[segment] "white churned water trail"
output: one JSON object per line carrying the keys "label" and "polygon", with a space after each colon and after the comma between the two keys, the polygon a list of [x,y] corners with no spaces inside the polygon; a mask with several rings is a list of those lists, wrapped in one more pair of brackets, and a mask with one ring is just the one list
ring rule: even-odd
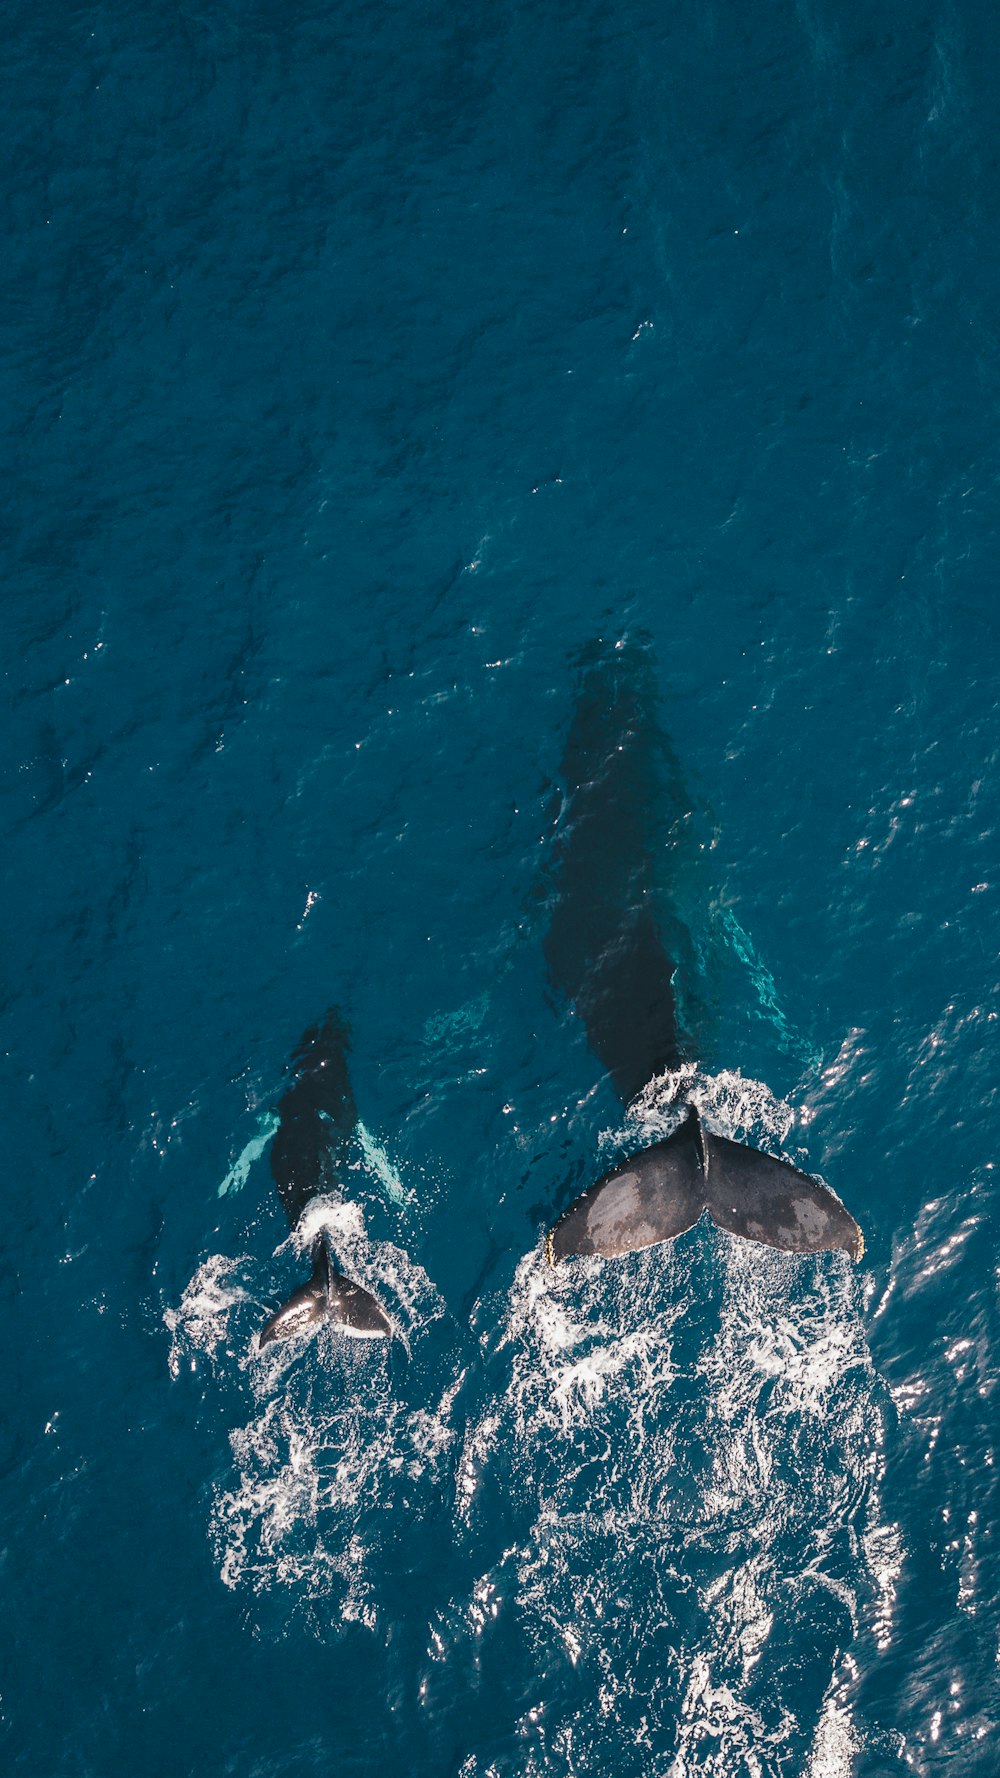
{"label": "white churned water trail", "polygon": [[[856,1302],[854,1270],[839,1254],[804,1260],[719,1235],[703,1225],[696,1237],[614,1262],[582,1260],[551,1270],[537,1253],[520,1263],[499,1337],[482,1336],[497,1384],[485,1409],[466,1430],[455,1506],[470,1535],[485,1529],[499,1475],[508,1470],[519,1508],[517,1537],[437,1635],[439,1641],[484,1635],[483,1600],[494,1617],[513,1612],[539,1663],[557,1647],[585,1680],[561,1717],[543,1708],[522,1722],[525,1773],[660,1772],[679,1778],[695,1773],[771,1775],[798,1769],[815,1778],[847,1778],[860,1735],[851,1711],[852,1646],[883,1647],[891,1635],[901,1539],[880,1509],[884,1409]],[[646,1141],[662,1134],[678,1114],[667,1110],[682,1085],[719,1132],[775,1146],[790,1130],[793,1113],[760,1084],[733,1074],[704,1079],[691,1071],[651,1089],[631,1114]],[[487,1778],[490,1768],[469,1758],[464,1778]]]}
{"label": "white churned water trail", "polygon": [[[255,1592],[289,1588],[294,1604],[324,1602],[333,1617],[375,1624],[380,1550],[372,1536],[372,1525],[420,1510],[440,1486],[440,1463],[455,1435],[447,1423],[454,1388],[439,1403],[410,1403],[396,1384],[389,1345],[345,1339],[324,1328],[311,1342],[292,1341],[256,1351],[256,1337],[268,1307],[244,1282],[250,1264],[215,1255],[198,1270],[177,1310],[167,1311],[173,1373],[206,1358],[220,1382],[238,1366],[253,1407],[249,1420],[231,1431],[232,1471],[214,1490],[209,1530],[223,1582]],[[320,1233],[327,1233],[339,1268],[374,1292],[393,1320],[398,1343],[410,1353],[423,1330],[444,1312],[441,1300],[427,1276],[400,1247],[368,1237],[360,1207],[325,1196],[315,1200],[276,1257],[307,1253]]]}
{"label": "white churned water trail", "polygon": [[[685,1239],[612,1262],[583,1259],[551,1269],[537,1249],[521,1260],[509,1289],[476,1305],[483,1369],[467,1395],[468,1345],[436,1368],[411,1362],[444,1306],[429,1278],[399,1247],[369,1239],[359,1207],[328,1197],[313,1204],[289,1245],[304,1250],[325,1229],[341,1267],[384,1302],[411,1357],[402,1380],[390,1350],[321,1333],[316,1344],[252,1348],[265,1308],[245,1261],[206,1260],[168,1320],[173,1373],[207,1358],[223,1374],[238,1363],[253,1411],[231,1434],[232,1468],[215,1489],[209,1530],[225,1585],[280,1594],[336,1620],[378,1625],[391,1579],[390,1544],[413,1541],[430,1509],[451,1499],[454,1548],[472,1579],[467,1593],[429,1611],[427,1671],[462,1662],[498,1633],[526,1642],[538,1671],[560,1665],[565,1683],[548,1683],[514,1730],[522,1773],[655,1773],[775,1776],[795,1767],[811,1778],[846,1778],[865,1734],[852,1705],[857,1658],[869,1662],[892,1638],[901,1538],[881,1509],[883,1402],[856,1301],[857,1277],[844,1256],[794,1257],[723,1236],[705,1224]],[[759,1083],[735,1073],[704,1077],[692,1069],[655,1083],[601,1144],[608,1157],[661,1136],[677,1121],[677,1099],[694,1099],[711,1128],[773,1149],[789,1139],[794,1112]],[[464,1778],[493,1778],[494,1768],[469,1754]]]}

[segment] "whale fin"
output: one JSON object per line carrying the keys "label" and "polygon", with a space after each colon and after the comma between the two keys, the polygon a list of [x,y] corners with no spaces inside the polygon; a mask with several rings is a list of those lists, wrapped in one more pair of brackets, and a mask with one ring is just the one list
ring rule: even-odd
{"label": "whale fin", "polygon": [[706,1178],[709,1215],[726,1232],[789,1252],[810,1253],[840,1248],[858,1262],[864,1252],[864,1239],[858,1224],[830,1188],[781,1159],[705,1131],[704,1136],[707,1159]]}
{"label": "whale fin", "polygon": [[343,1276],[333,1268],[325,1241],[320,1241],[314,1251],[314,1262],[310,1279],[290,1296],[267,1322],[258,1336],[258,1349],[262,1350],[269,1343],[315,1331],[323,1321],[328,1321],[337,1331],[359,1338],[388,1338],[392,1331],[391,1323],[376,1299],[364,1288]]}
{"label": "whale fin", "polygon": [[391,1338],[392,1324],[376,1298],[361,1286],[336,1271],[331,1265],[329,1269],[326,1313],[328,1321],[335,1330],[359,1339]]}
{"label": "whale fin", "polygon": [[726,1232],[787,1251],[807,1253],[839,1248],[859,1261],[865,1248],[861,1230],[837,1196],[826,1185],[775,1157],[706,1131],[693,1106],[672,1136],[634,1155],[600,1179],[569,1207],[548,1235],[545,1248],[551,1265],[571,1254],[619,1256],[680,1235],[692,1227],[706,1208],[716,1225]]}
{"label": "whale fin", "polygon": [[700,1123],[694,1110],[668,1139],[644,1149],[605,1175],[570,1206],[548,1235],[546,1249],[551,1264],[571,1254],[615,1257],[682,1234],[694,1225],[706,1207],[704,1142]]}

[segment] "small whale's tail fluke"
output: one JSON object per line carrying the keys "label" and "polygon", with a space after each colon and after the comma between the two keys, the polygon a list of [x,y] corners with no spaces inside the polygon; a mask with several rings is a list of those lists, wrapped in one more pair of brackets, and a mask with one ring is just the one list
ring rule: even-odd
{"label": "small whale's tail fluke", "polygon": [[368,1291],[335,1270],[325,1240],[320,1239],[313,1251],[313,1267],[310,1279],[290,1296],[267,1322],[258,1337],[258,1349],[262,1349],[271,1342],[313,1332],[326,1320],[336,1331],[361,1339],[391,1338],[392,1325],[382,1307]]}
{"label": "small whale's tail fluke", "polygon": [[831,1189],[785,1161],[708,1132],[692,1105],[685,1120],[669,1138],[637,1153],[607,1174],[571,1205],[548,1235],[546,1249],[551,1264],[572,1254],[619,1256],[674,1237],[691,1228],[705,1210],[720,1229],[789,1252],[811,1253],[838,1248],[859,1261],[865,1248],[861,1229]]}

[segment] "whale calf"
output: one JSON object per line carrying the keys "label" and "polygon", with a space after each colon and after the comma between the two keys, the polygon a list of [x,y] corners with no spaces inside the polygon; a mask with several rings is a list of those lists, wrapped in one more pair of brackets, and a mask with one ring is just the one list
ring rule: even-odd
{"label": "whale calf", "polygon": [[[278,1103],[278,1124],[270,1149],[271,1172],[290,1225],[294,1229],[310,1201],[335,1185],[358,1119],[348,1068],[349,1030],[337,1007],[330,1010],[321,1024],[306,1031],[291,1059],[293,1079]],[[334,1266],[324,1235],[313,1245],[311,1277],[283,1303],[257,1336],[259,1346],[317,1329],[324,1320],[339,1331],[357,1338],[388,1338],[393,1326],[378,1301],[363,1287],[343,1276]]]}
{"label": "whale calf", "polygon": [[[564,800],[553,860],[554,906],[544,946],[550,977],[584,1022],[590,1045],[627,1105],[655,1077],[694,1061],[692,1038],[682,1029],[677,986],[680,963],[698,969],[693,940],[660,894],[664,861],[684,849],[692,815],[656,720],[653,667],[648,647],[633,641],[591,644],[581,656],[579,684],[562,765]],[[831,1189],[784,1160],[713,1134],[690,1103],[677,1130],[616,1166],[570,1205],[546,1238],[546,1251],[551,1264],[574,1254],[617,1256],[684,1234],[706,1212],[723,1231],[787,1251],[805,1253],[839,1248],[859,1260],[865,1244],[858,1224]]]}

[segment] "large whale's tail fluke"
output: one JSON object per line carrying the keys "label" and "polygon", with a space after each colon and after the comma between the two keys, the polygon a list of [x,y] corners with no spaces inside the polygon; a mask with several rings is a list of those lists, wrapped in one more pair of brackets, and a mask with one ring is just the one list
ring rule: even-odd
{"label": "large whale's tail fluke", "polygon": [[708,1203],[709,1214],[720,1229],[791,1252],[813,1253],[833,1249],[844,1250],[855,1261],[861,1261],[865,1243],[860,1227],[834,1192],[820,1181],[794,1168],[789,1162],[706,1132]]}
{"label": "large whale's tail fluke", "polygon": [[290,1296],[267,1322],[258,1337],[258,1348],[262,1349],[271,1342],[315,1331],[325,1320],[337,1330],[355,1338],[374,1339],[391,1337],[392,1324],[379,1303],[367,1290],[342,1275],[333,1267],[325,1240],[319,1240],[313,1251],[313,1267],[310,1279]]}
{"label": "large whale's tail fluke", "polygon": [[709,1132],[693,1106],[672,1136],[636,1154],[608,1173],[570,1206],[548,1236],[546,1247],[551,1264],[572,1254],[614,1257],[684,1234],[706,1209],[714,1222],[727,1232],[790,1252],[810,1253],[839,1248],[859,1261],[865,1247],[860,1227],[830,1188],[784,1161]]}

